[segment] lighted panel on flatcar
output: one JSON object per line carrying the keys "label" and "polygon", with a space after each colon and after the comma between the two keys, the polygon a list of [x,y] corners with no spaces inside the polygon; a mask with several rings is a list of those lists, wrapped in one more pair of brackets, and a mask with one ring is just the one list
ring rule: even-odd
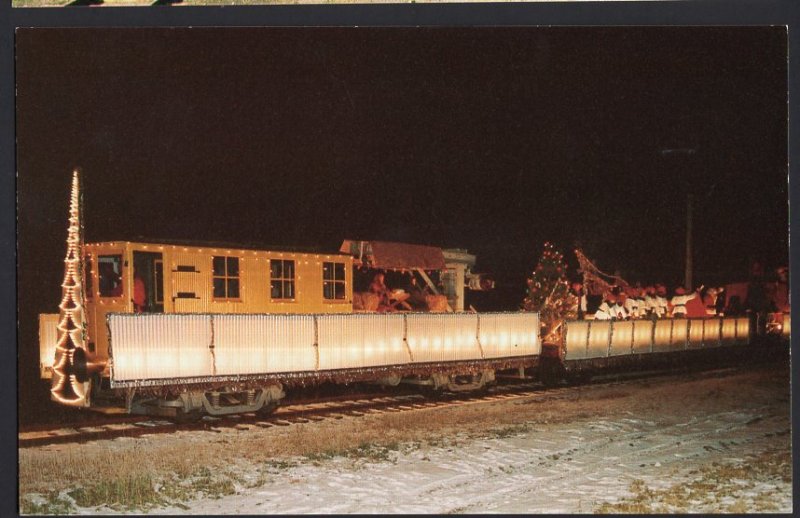
{"label": "lighted panel on flatcar", "polygon": [[87,296],[86,305],[90,350],[102,358],[108,358],[108,341],[105,316],[109,313],[236,313],[243,314],[266,313],[337,313],[352,312],[352,291],[353,257],[342,254],[326,254],[188,246],[134,242],[105,242],[85,244],[84,275]]}

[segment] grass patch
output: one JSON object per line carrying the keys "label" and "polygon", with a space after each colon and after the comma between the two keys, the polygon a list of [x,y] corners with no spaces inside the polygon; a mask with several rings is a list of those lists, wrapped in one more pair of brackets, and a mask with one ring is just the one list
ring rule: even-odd
{"label": "grass patch", "polygon": [[[332,449],[306,454],[305,457],[315,464],[338,457],[342,457],[370,462],[397,462],[393,453],[401,450],[401,444],[395,441],[386,444],[382,444],[371,442],[362,442],[356,447],[341,449]],[[402,449],[404,453],[420,447],[417,445],[405,445]]]}
{"label": "grass patch", "polygon": [[75,509],[73,502],[69,499],[64,497],[57,492],[52,491],[43,496],[36,494],[28,495],[20,501],[20,513],[27,515],[62,515],[74,513]]}
{"label": "grass patch", "polygon": [[695,480],[676,484],[664,489],[650,489],[643,480],[633,480],[629,489],[633,495],[615,503],[603,503],[595,511],[601,514],[653,514],[711,512],[737,513],[770,512],[780,510],[776,500],[785,499],[785,495],[781,495],[777,484],[791,484],[791,456],[789,451],[763,453],[737,465],[713,463],[695,472]]}
{"label": "grass patch", "polygon": [[127,509],[142,508],[162,503],[163,499],[155,489],[153,478],[145,474],[135,474],[130,476],[107,480],[102,480],[95,484],[85,488],[81,487],[73,490],[68,493],[78,507],[93,507],[103,505],[111,507],[121,506]]}
{"label": "grass patch", "polygon": [[506,426],[498,429],[490,430],[488,438],[506,438],[520,435],[527,432],[531,430],[531,425],[527,423],[512,425]]}
{"label": "grass patch", "polygon": [[182,479],[176,476],[167,481],[159,489],[159,493],[163,498],[161,503],[168,503],[185,501],[199,497],[205,497],[216,499],[237,493],[233,478],[225,474],[220,473],[214,474],[208,467],[203,467],[193,472],[189,477]]}

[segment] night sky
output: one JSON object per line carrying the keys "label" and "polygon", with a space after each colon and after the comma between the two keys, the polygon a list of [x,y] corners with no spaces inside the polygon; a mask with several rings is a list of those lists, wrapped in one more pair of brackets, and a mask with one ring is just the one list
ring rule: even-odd
{"label": "night sky", "polygon": [[17,32],[18,237],[21,377],[35,376],[36,344],[36,313],[57,311],[63,267],[70,174],[75,166],[83,168],[86,241],[169,239],[337,249],[343,239],[376,239],[465,248],[478,256],[478,270],[494,273],[500,288],[477,309],[514,309],[522,299],[524,282],[547,239],[556,243],[572,262],[571,249],[578,244],[606,271],[619,270],[627,280],[675,285],[683,281],[686,194],[695,195],[695,281],[709,284],[745,280],[749,262],[759,258],[769,268],[788,263],[787,116],[787,41],[785,28],[555,28],[462,28],[36,29]]}

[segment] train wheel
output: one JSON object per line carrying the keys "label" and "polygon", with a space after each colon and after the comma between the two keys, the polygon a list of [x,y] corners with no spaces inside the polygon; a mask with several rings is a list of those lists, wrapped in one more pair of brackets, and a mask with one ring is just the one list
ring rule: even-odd
{"label": "train wheel", "polygon": [[550,358],[542,358],[542,362],[539,367],[539,378],[545,387],[552,387],[557,385],[563,378],[563,367],[558,359]]}
{"label": "train wheel", "polygon": [[183,409],[177,409],[174,417],[172,418],[173,422],[180,424],[195,423],[201,420],[204,414],[201,409],[194,409],[187,411]]}
{"label": "train wheel", "polygon": [[264,404],[261,408],[256,411],[256,415],[260,417],[268,417],[273,414],[279,405],[278,401],[271,401]]}
{"label": "train wheel", "polygon": [[592,378],[591,372],[587,370],[583,370],[575,372],[568,375],[567,379],[570,384],[586,384],[590,382]]}

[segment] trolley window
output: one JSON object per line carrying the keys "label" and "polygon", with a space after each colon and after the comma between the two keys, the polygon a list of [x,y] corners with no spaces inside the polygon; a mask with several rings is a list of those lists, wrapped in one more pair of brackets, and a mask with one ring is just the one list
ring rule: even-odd
{"label": "trolley window", "polygon": [[323,262],[323,298],[329,300],[343,300],[345,297],[345,264],[336,262]]}
{"label": "trolley window", "polygon": [[274,259],[270,261],[270,291],[272,299],[295,299],[295,264],[294,260],[276,260]]}
{"label": "trolley window", "polygon": [[238,300],[240,297],[239,257],[223,256],[213,256],[213,298],[227,300],[234,299]]}
{"label": "trolley window", "polygon": [[99,255],[98,260],[99,292],[100,297],[117,297],[122,296],[123,290],[121,270],[122,255]]}

